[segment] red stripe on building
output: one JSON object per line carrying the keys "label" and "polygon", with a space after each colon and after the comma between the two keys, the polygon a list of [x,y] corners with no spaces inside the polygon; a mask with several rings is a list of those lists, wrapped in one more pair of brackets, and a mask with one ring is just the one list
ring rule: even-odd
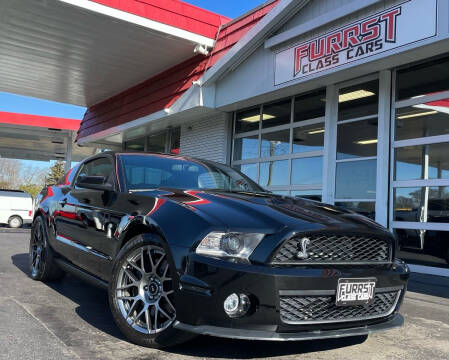
{"label": "red stripe on building", "polygon": [[195,6],[178,0],[129,0],[125,1],[121,0],[91,0],[97,3],[149,19],[155,21],[178,28],[197,34],[210,38],[215,38],[217,27],[231,20],[229,18]]}
{"label": "red stripe on building", "polygon": [[238,19],[222,26],[217,37],[216,45],[209,56],[197,55],[135,86],[104,101],[88,108],[81,124],[77,139],[85,137],[170,107],[181,95],[191,87],[193,81],[197,80],[224,55],[256,24],[279,2],[274,1],[253,11]]}
{"label": "red stripe on building", "polygon": [[75,131],[79,130],[80,126],[81,120],[53,117],[26,114],[6,112],[0,112],[0,124],[18,125],[39,127],[56,129],[65,130],[71,130]]}

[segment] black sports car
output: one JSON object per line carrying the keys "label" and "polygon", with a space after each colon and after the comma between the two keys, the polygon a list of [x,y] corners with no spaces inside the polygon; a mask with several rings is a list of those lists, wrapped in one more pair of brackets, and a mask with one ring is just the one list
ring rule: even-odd
{"label": "black sports car", "polygon": [[180,156],[141,153],[105,152],[94,156],[78,164],[56,185],[43,190],[37,202],[30,243],[30,266],[33,279],[44,281],[61,278],[65,272],[74,273],[89,281],[108,288],[110,307],[114,320],[125,335],[136,344],[154,347],[170,346],[185,341],[195,334],[203,334],[240,339],[295,340],[363,335],[401,325],[404,321],[398,311],[405,293],[409,272],[407,266],[395,258],[395,240],[388,231],[367,218],[323,203],[271,194],[233,168],[216,163]]}

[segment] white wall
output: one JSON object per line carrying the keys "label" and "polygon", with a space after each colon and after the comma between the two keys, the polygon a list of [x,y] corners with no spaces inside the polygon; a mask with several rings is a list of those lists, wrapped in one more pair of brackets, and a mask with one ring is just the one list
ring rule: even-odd
{"label": "white wall", "polygon": [[222,163],[228,163],[228,159],[230,152],[230,145],[231,127],[230,114],[223,113],[210,117],[192,122],[186,123],[181,126],[181,143],[180,150],[181,154],[205,159]]}

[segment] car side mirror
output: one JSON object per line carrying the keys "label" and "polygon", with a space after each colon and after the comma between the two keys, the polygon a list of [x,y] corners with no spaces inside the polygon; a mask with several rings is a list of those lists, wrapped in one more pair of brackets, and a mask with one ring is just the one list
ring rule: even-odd
{"label": "car side mirror", "polygon": [[80,175],[77,180],[75,184],[75,186],[81,188],[97,190],[106,191],[114,191],[114,188],[112,184],[106,183],[106,177],[104,176],[90,176]]}

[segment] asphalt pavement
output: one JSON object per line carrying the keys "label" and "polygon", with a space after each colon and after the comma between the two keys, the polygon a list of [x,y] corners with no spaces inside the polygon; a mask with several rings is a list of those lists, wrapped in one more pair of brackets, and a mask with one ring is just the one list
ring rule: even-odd
{"label": "asphalt pavement", "polygon": [[371,335],[363,343],[359,337],[327,340],[280,343],[276,342],[253,342],[223,339],[201,336],[186,344],[163,351],[144,348],[131,344],[123,337],[114,323],[109,311],[106,292],[84,283],[72,276],[67,276],[63,281],[46,284],[30,280],[28,268],[28,252],[29,230],[23,229],[15,230],[0,228],[0,359],[184,359],[202,358],[211,359],[241,359],[264,358],[287,359],[348,359],[352,360],[387,359],[449,359],[449,278],[416,274],[412,274],[412,280],[401,312],[405,318],[405,327]]}

